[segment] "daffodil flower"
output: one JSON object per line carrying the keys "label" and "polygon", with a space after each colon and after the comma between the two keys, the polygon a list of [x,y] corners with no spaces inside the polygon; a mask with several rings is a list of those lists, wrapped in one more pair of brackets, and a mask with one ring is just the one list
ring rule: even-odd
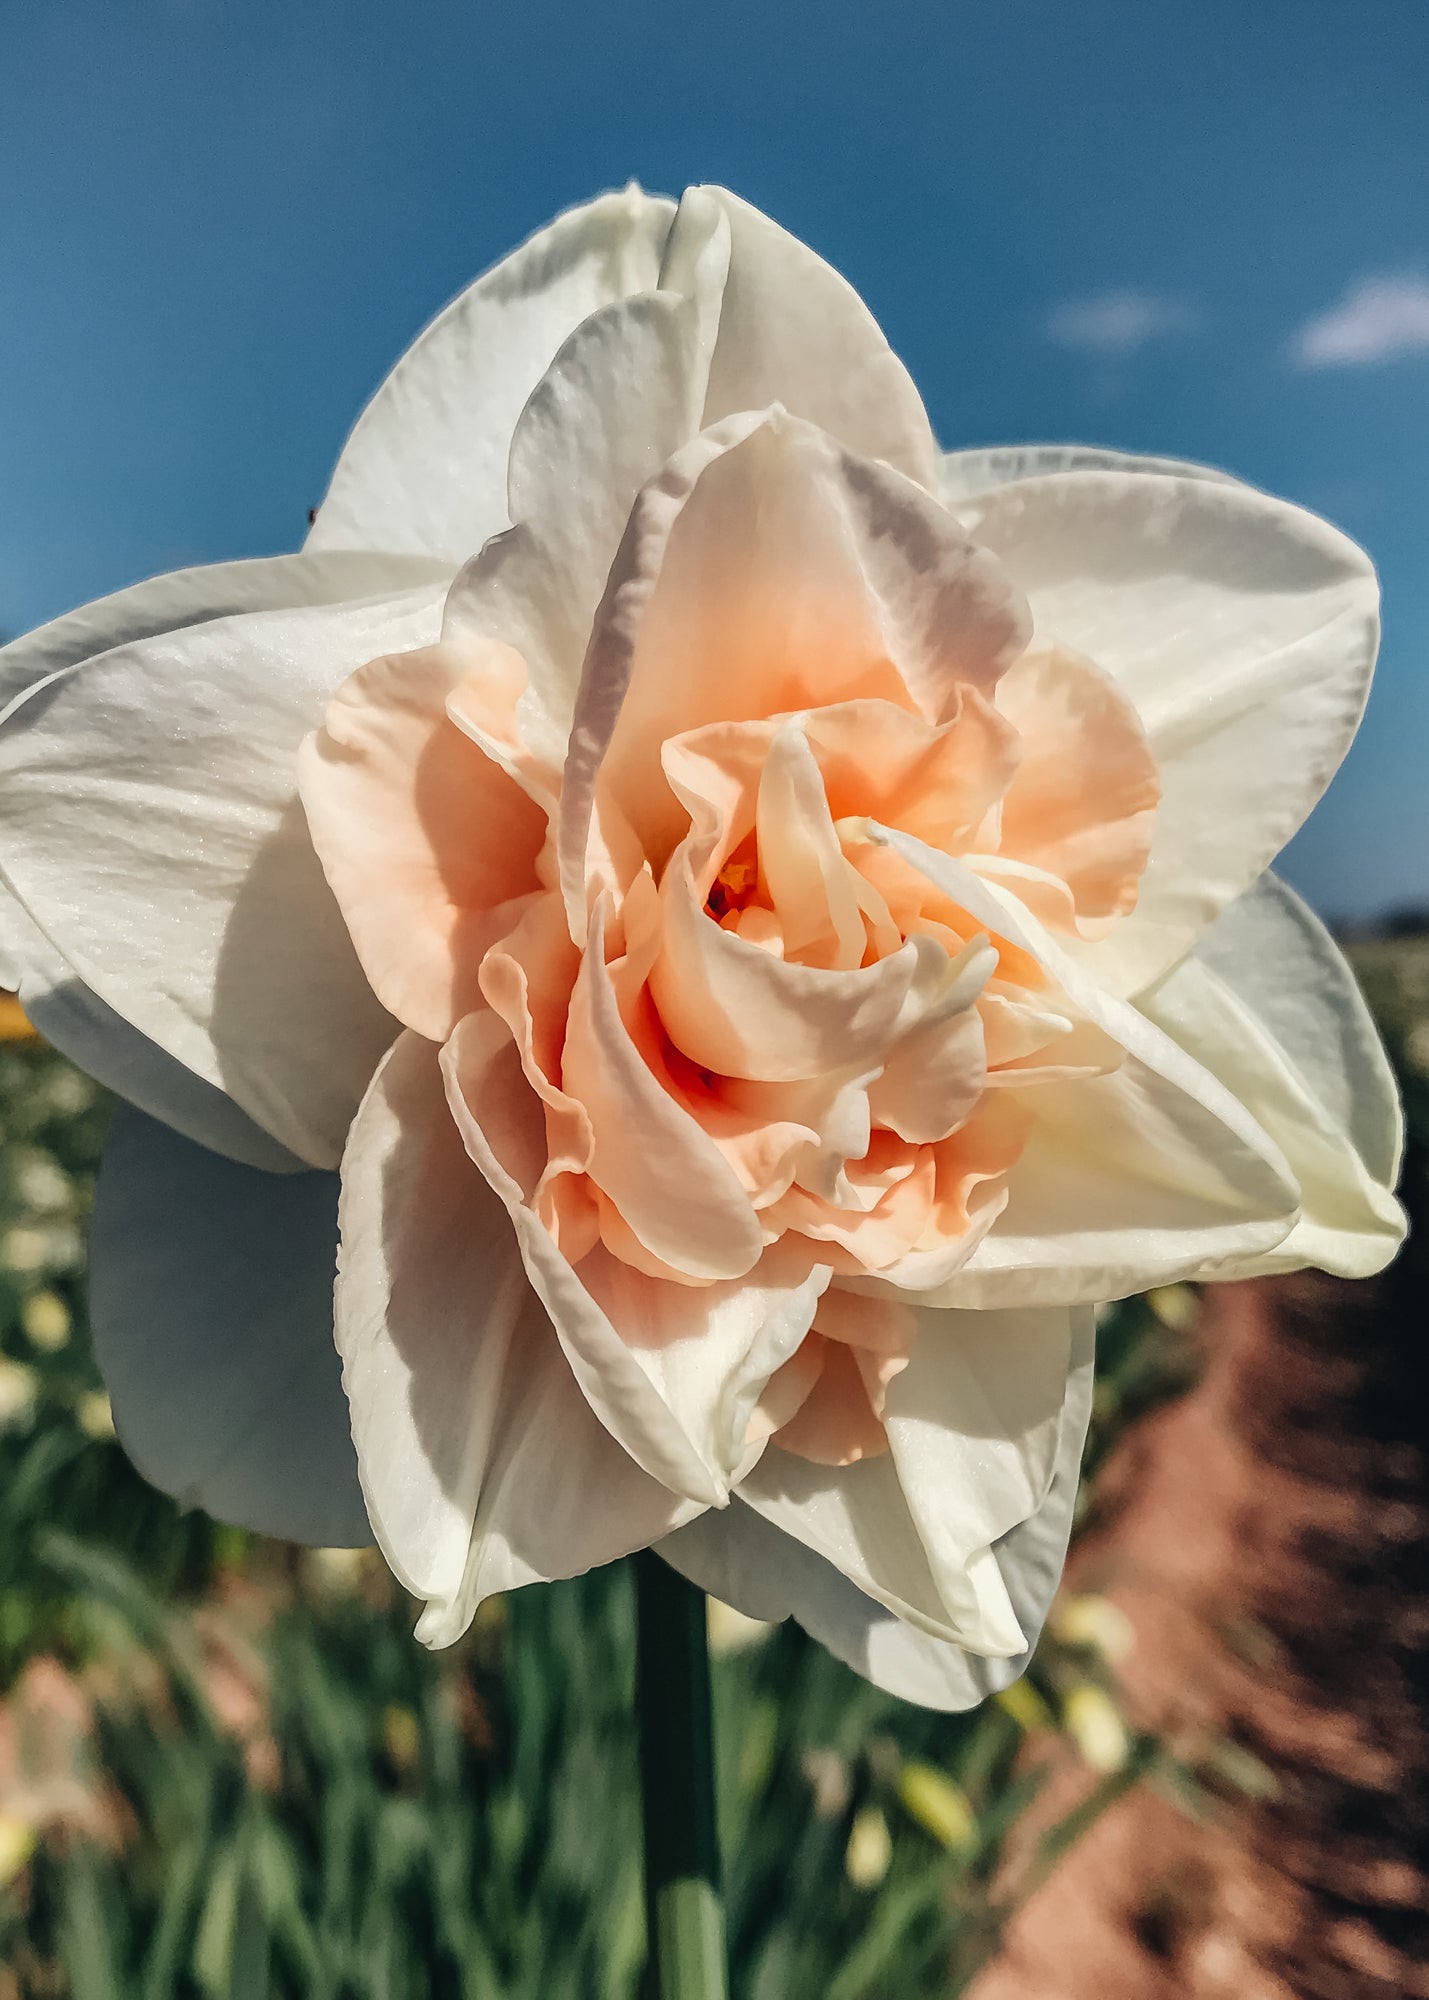
{"label": "daffodil flower", "polygon": [[1267,870],[1339,765],[1363,708],[1377,641],[1377,584],[1366,556],[1321,520],[1203,468],[1059,447],[940,453],[917,389],[858,297],[820,258],[737,198],[701,187],[676,204],[629,189],[564,216],[464,292],[418,339],[357,422],[302,553],[163,576],[61,619],[0,652],[0,966],[41,1030],[120,1096],[91,1238],[95,1332],[121,1438],[148,1477],[224,1518],[327,1546],[376,1539],[437,1644],[457,1637],[485,1596],[656,1546],[672,1565],[755,1619],[793,1617],[862,1673],[912,1700],[956,1709],[1015,1678],[1061,1572],[1089,1407],[1095,1304],[1153,1287],[1303,1266],[1368,1274],[1398,1245],[1399,1108],[1387,1064],[1349,972],[1318,922]]}

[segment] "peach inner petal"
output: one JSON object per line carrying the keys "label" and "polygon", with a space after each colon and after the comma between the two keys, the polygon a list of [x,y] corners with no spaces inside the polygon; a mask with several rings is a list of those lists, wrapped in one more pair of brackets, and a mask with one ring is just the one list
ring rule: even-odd
{"label": "peach inner petal", "polygon": [[889,1447],[883,1419],[886,1386],[907,1363],[915,1328],[914,1314],[893,1300],[855,1295],[833,1286],[819,1300],[812,1328],[793,1357],[770,1382],[760,1408],[771,1423],[773,1441],[781,1448],[819,1463],[841,1465],[884,1453]]}
{"label": "peach inner petal", "polygon": [[806,1336],[803,1348],[811,1348],[819,1367],[799,1408],[773,1435],[773,1442],[796,1455],[821,1464],[846,1465],[887,1452],[889,1445],[883,1422],[871,1398],[860,1354],[842,1343],[825,1340],[815,1331]]}
{"label": "peach inner petal", "polygon": [[517,920],[524,899],[540,888],[538,863],[548,838],[548,815],[483,748],[449,723],[444,703],[455,680],[470,670],[470,656],[446,645],[374,660],[350,677],[330,704],[323,727],[302,746],[299,781],[312,837],[366,973],[380,1000],[405,1024],[439,1041],[476,1001],[481,957]]}
{"label": "peach inner petal", "polygon": [[1103,935],[1111,922],[1133,910],[1148,858],[1160,787],[1155,763],[1136,711],[1112,681],[1091,663],[1065,650],[1051,648],[1029,653],[1011,669],[999,688],[999,703],[1018,730],[1023,757],[1001,806],[1000,854],[1042,870],[1066,885],[1074,905],[1078,928],[1087,936]]}

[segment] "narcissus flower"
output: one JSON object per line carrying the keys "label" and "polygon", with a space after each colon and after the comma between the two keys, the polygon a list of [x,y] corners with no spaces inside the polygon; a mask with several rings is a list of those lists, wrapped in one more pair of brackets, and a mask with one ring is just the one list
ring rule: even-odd
{"label": "narcissus flower", "polygon": [[60,620],[1,652],[0,857],[10,975],[39,1027],[121,1096],[92,1237],[94,1325],[121,1436],[151,1478],[222,1516],[324,1544],[378,1540],[436,1644],[457,1636],[488,1593],[584,1570],[646,1544],[752,1617],[794,1617],[864,1673],[913,1699],[956,1708],[1013,1679],[1038,1631],[1062,1563],[1088,1413],[1095,1303],[1177,1281],[1296,1267],[1372,1272],[1399,1242],[1397,1098],[1353,979],[1315,919],[1265,871],[1336,769],[1362,710],[1376,643],[1376,582],[1363,553],[1314,517],[1201,468],[1058,448],[939,454],[918,393],[861,302],[814,254],[732,196],[700,188],[676,205],[629,190],[565,216],[465,292],[415,343],[358,422],[302,554],[163,577]]}

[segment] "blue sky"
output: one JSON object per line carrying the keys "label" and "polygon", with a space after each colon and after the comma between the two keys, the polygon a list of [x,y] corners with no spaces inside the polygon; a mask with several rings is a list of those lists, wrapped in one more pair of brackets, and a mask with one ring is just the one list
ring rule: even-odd
{"label": "blue sky", "polygon": [[1287,873],[1330,914],[1429,899],[1429,7],[1421,0],[1177,0],[883,0],[518,0],[0,0],[0,627],[12,632],[158,568],[295,547],[353,415],[411,334],[476,271],[563,205],[633,176],[657,190],[723,180],[813,243],[856,282],[911,367],[946,444],[1068,438],[1203,458],[1327,513],[1371,549],[1386,585],[1386,646],[1369,718],[1344,773],[1287,858]]}

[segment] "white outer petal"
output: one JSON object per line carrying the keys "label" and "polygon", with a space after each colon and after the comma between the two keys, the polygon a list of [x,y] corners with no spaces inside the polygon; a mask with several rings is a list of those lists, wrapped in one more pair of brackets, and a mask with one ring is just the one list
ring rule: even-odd
{"label": "white outer petal", "polygon": [[642,1472],[610,1437],[579,1390],[553,1329],[527,1280],[507,1211],[467,1155],[447,1105],[436,1046],[407,1032],[384,1060],[355,1121],[343,1164],[336,1324],[363,1485],[377,1539],[399,1579],[427,1602],[417,1635],[435,1646],[459,1638],[485,1596],[529,1582],[573,1575],[644,1546],[695,1510]]}
{"label": "white outer petal", "polygon": [[1252,890],[1230,906],[1199,942],[1195,957],[1231,985],[1245,1006],[1253,1008],[1317,1097],[1335,1126],[1349,1137],[1375,1178],[1388,1187],[1397,1182],[1403,1158],[1406,1126],[1397,1083],[1377,1028],[1353,972],[1319,918],[1287,884],[1268,872]]}
{"label": "white outer petal", "polygon": [[394,1029],[367,986],[309,840],[296,789],[297,748],[338,683],[367,657],[431,640],[439,621],[441,588],[433,584],[399,599],[248,614],[130,643],[51,677],[13,707],[0,730],[0,870],[37,925],[88,989],[203,1080],[232,1097],[265,1131],[309,1165],[335,1165],[354,1109]]}
{"label": "white outer petal", "polygon": [[1148,473],[1239,483],[1232,475],[1211,467],[1167,457],[1134,454],[1098,447],[1073,444],[1027,444],[963,449],[942,453],[937,490],[945,503],[954,510],[1000,486],[1049,473],[1095,470]]}
{"label": "white outer petal", "polygon": [[461,571],[450,593],[442,630],[448,639],[471,633],[513,645],[527,661],[529,687],[521,702],[545,755],[560,763],[592,622],[636,494],[697,430],[704,387],[699,325],[690,302],[673,293],[645,293],[598,310],[568,337],[522,411],[512,443],[508,476],[510,515],[520,526],[488,543]]}
{"label": "white outer petal", "polygon": [[931,487],[936,453],[918,392],[862,302],[838,274],[775,223],[721,189],[694,188],[680,202],[659,274],[659,288],[612,300],[583,319],[556,353],[515,424],[508,474],[507,512],[517,531],[474,554],[451,597],[448,632],[473,631],[511,643],[527,657],[531,675],[530,706],[553,736],[565,737],[592,622],[637,494],[683,446],[723,418],[777,403],[871,460],[885,461]]}
{"label": "white outer petal", "polygon": [[[322,555],[294,554],[201,566],[156,576],[73,610],[0,647],[0,722],[9,707],[45,677],[121,645],[221,617],[250,611],[340,602],[447,576],[448,568],[415,558],[385,556],[362,551]],[[17,991],[25,968],[35,963],[34,929],[8,891],[0,883],[0,986]]]}
{"label": "white outer petal", "polygon": [[1302,1188],[1302,1216],[1282,1245],[1219,1274],[1242,1277],[1314,1266],[1348,1278],[1370,1277],[1390,1261],[1405,1236],[1405,1217],[1394,1195],[1403,1147],[1403,1118],[1395,1079],[1352,971],[1312,912],[1286,886],[1270,875],[1225,911],[1188,959],[1138,1002],[1143,1012],[1235,1091],[1281,1148]]}
{"label": "white outer petal", "polygon": [[1015,1655],[1027,1645],[997,1569],[986,1554],[1008,1531],[1036,1515],[1046,1496],[1054,1470],[1071,1349],[1073,1310],[1057,1307],[982,1312],[921,1311],[907,1365],[886,1385],[884,1418],[899,1482],[949,1612],[967,1611],[960,1638],[979,1652]]}
{"label": "white outer petal", "polygon": [[[280,556],[203,566],[154,577],[72,611],[0,648],[0,710],[41,680],[118,646],[248,611],[330,603],[444,577],[445,568],[422,559],[358,552]],[[0,983],[18,993],[34,1026],[75,1063],[111,1090],[191,1139],[233,1159],[273,1171],[296,1171],[304,1164],[273,1139],[224,1093],[166,1053],[88,988],[4,885],[0,883]]]}
{"label": "white outer petal", "polygon": [[15,957],[13,985],[35,1030],[105,1088],[188,1139],[224,1157],[272,1173],[299,1173],[305,1165],[243,1112],[230,1097],[171,1056],[96,996],[76,975],[16,902],[7,916],[12,943],[19,946],[23,927],[23,957]]}
{"label": "white outer petal", "polygon": [[405,555],[386,555],[365,550],[291,554],[199,566],[158,575],[70,611],[0,647],[0,714],[23,691],[48,675],[133,641],[244,612],[359,599],[450,577],[451,565]]}
{"label": "white outer petal", "polygon": [[888,1454],[843,1466],[818,1465],[778,1448],[777,1438],[738,1487],[739,1497],[767,1520],[825,1556],[864,1591],[920,1630],[988,1657],[1014,1657],[1027,1646],[996,1559],[995,1545],[1004,1534],[1036,1514],[1047,1494],[1055,1464],[1075,1313],[1064,1306],[985,1312],[920,1312],[907,1363],[885,1386]]}
{"label": "white outer petal", "polygon": [[123,1105],[114,1119],[100,1172],[90,1236],[90,1297],[96,1353],[110,1393],[119,1437],[144,1476],[187,1504],[260,1532],[321,1545],[364,1545],[370,1542],[332,1338],[332,1289],[336,1258],[337,1177],[327,1174],[271,1175],[219,1157]]}
{"label": "white outer petal", "polygon": [[828,1559],[762,1518],[736,1497],[726,1511],[706,1514],[657,1546],[659,1554],[698,1585],[753,1617],[774,1621],[790,1616],[837,1657],[890,1694],[931,1708],[954,1712],[969,1708],[1017,1679],[1025,1669],[1061,1576],[1071,1525],[1092,1398],[1094,1333],[1091,1309],[1074,1313],[1072,1357],[1051,1484],[1039,1511],[1000,1539],[993,1550],[1010,1603],[1029,1645],[1014,1657],[987,1659],[912,1627],[864,1593]]}
{"label": "white outer petal", "polygon": [[567,335],[596,308],[629,294],[654,290],[675,204],[632,187],[568,211],[486,272],[449,304],[399,360],[359,419],[340,456],[307,543],[313,549],[379,546],[435,555],[459,565],[507,525],[507,462],[512,436],[524,405]]}
{"label": "white outer petal", "polygon": [[[688,189],[670,233],[661,274],[661,288],[678,287],[702,304],[717,328],[713,336],[701,426],[710,426],[736,413],[778,403],[864,456],[890,464],[927,489],[936,490],[938,454],[919,392],[862,300],[843,277],[801,241],[754,207],[719,186]],[[720,232],[728,232],[728,265],[722,286],[711,284],[710,248]]]}
{"label": "white outer petal", "polygon": [[1370,560],[1350,540],[1305,511],[1230,481],[1081,470],[1047,475],[995,488],[958,510],[974,536],[1001,558],[1031,604],[1036,640],[1054,640],[1084,654],[1116,679],[1138,710],[1160,773],[1163,795],[1137,908],[1104,941],[1083,948],[1100,983],[1132,995],[1171,969],[1224,906],[1252,884],[1304,820],[1345,754],[1365,705],[1378,638],[1378,587]]}

